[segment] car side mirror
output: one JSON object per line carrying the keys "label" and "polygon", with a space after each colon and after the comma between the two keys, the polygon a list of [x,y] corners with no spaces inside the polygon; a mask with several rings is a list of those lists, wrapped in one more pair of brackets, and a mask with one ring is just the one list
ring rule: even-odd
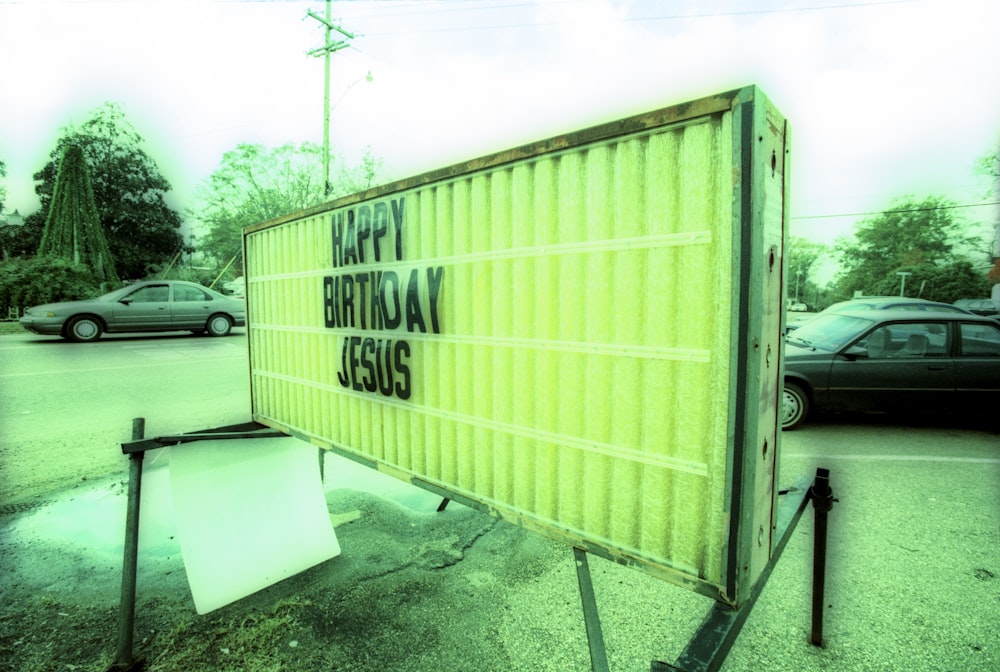
{"label": "car side mirror", "polygon": [[119,300],[119,304],[120,303],[127,306],[131,304],[133,301],[133,299],[127,297]]}

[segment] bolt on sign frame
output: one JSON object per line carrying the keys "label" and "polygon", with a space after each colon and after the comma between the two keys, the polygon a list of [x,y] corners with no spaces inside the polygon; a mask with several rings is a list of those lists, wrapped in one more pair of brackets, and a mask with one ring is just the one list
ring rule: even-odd
{"label": "bolt on sign frame", "polygon": [[787,123],[758,88],[750,86],[545,140],[389,184],[248,228],[244,233],[253,420],[517,524],[656,575],[738,608],[745,601],[773,549],[781,354],[780,321],[787,192]]}

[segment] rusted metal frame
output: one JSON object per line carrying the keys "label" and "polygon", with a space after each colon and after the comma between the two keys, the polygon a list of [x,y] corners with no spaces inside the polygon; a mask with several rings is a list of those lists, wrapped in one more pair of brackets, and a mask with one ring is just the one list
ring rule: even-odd
{"label": "rusted metal frame", "polygon": [[720,602],[715,603],[684,650],[672,665],[661,661],[652,661],[650,672],[716,672],[720,669],[777,562],[784,550],[809,501],[812,489],[807,486],[808,481],[804,481],[787,490],[779,493],[782,498],[775,513],[776,536],[777,540],[771,558],[760,574],[747,599],[738,610]]}
{"label": "rusted metal frame", "polygon": [[203,440],[221,440],[263,438],[284,438],[289,435],[255,422],[251,422],[177,435],[167,435],[153,438],[130,441],[122,444],[122,453],[128,454],[191,442]]}
{"label": "rusted metal frame", "polygon": [[193,433],[145,439],[145,418],[133,418],[131,441],[121,444],[123,454],[129,456],[129,479],[123,560],[122,585],[119,613],[117,646],[115,663],[109,668],[109,672],[125,671],[134,669],[134,634],[136,583],[138,560],[138,544],[140,517],[141,488],[144,454],[148,450],[202,440],[216,440],[287,437],[287,435],[255,422],[245,423],[204,430]]}
{"label": "rusted metal frame", "polygon": [[733,105],[733,134],[740,139],[732,144],[744,149],[733,153],[733,173],[739,176],[738,193],[738,221],[734,223],[733,253],[739,256],[733,279],[736,289],[736,314],[732,316],[732,339],[735,344],[730,361],[731,370],[736,372],[730,391],[732,447],[727,456],[727,469],[731,475],[727,496],[729,507],[730,524],[725,555],[723,599],[734,604],[740,603],[739,575],[745,548],[744,540],[753,518],[753,505],[744,508],[743,491],[753,476],[752,470],[748,473],[746,440],[747,436],[748,390],[749,340],[743,336],[751,331],[751,266],[753,259],[753,152],[754,101],[741,100]]}
{"label": "rusted metal frame", "polygon": [[[129,454],[129,478],[121,592],[118,625],[117,651],[113,670],[129,670],[133,664],[134,625],[138,546],[139,522],[142,471],[144,452],[140,451]],[[132,428],[132,440],[137,441],[143,439],[145,428],[145,418],[134,418]]]}
{"label": "rusted metal frame", "polygon": [[586,551],[578,547],[573,548],[577,575],[580,591],[591,661],[592,672],[608,672],[609,668],[604,640],[592,581]]}

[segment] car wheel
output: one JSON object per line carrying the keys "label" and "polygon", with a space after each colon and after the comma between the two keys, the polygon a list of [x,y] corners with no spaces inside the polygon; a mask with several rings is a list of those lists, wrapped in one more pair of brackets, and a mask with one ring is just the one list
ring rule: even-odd
{"label": "car wheel", "polygon": [[798,385],[785,381],[783,389],[781,413],[781,426],[783,430],[793,430],[804,422],[809,410],[809,399],[804,390]]}
{"label": "car wheel", "polygon": [[206,325],[206,329],[209,335],[217,337],[225,336],[230,333],[232,326],[232,320],[227,316],[223,314],[217,314],[210,317]]}
{"label": "car wheel", "polygon": [[66,326],[66,335],[68,339],[77,342],[90,342],[98,340],[102,334],[103,329],[99,320],[90,316],[80,316],[71,319]]}

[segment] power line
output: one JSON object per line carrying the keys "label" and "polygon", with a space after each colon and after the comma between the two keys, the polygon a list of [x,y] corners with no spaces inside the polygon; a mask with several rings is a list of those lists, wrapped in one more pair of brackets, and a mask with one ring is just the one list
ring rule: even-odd
{"label": "power line", "polygon": [[[657,14],[618,18],[617,22],[662,21],[732,17],[777,14],[802,13],[846,9],[861,9],[880,6],[911,4],[921,0],[874,0],[866,2],[843,3],[802,7],[794,7],[683,14]],[[386,31],[372,31],[369,36],[386,36],[419,33],[434,33],[522,28],[543,28],[564,25],[577,25],[585,22],[567,20],[569,21],[556,21],[444,27],[420,30]],[[465,3],[455,3],[455,7],[441,8],[438,2],[425,3],[435,8],[422,11],[412,11],[394,14],[394,16],[410,16],[434,13],[455,13],[486,10],[507,10],[522,7],[535,6],[530,3],[518,2],[471,6]],[[384,15],[361,15],[351,17],[355,21],[365,18],[384,18]],[[547,4],[564,4],[562,0]]]}
{"label": "power line", "polygon": [[793,220],[820,219],[854,217],[913,212],[922,212],[981,207],[1000,205],[1000,201],[989,202],[970,204],[959,204],[943,206],[909,208],[867,212],[815,215],[795,216],[789,218]]}

